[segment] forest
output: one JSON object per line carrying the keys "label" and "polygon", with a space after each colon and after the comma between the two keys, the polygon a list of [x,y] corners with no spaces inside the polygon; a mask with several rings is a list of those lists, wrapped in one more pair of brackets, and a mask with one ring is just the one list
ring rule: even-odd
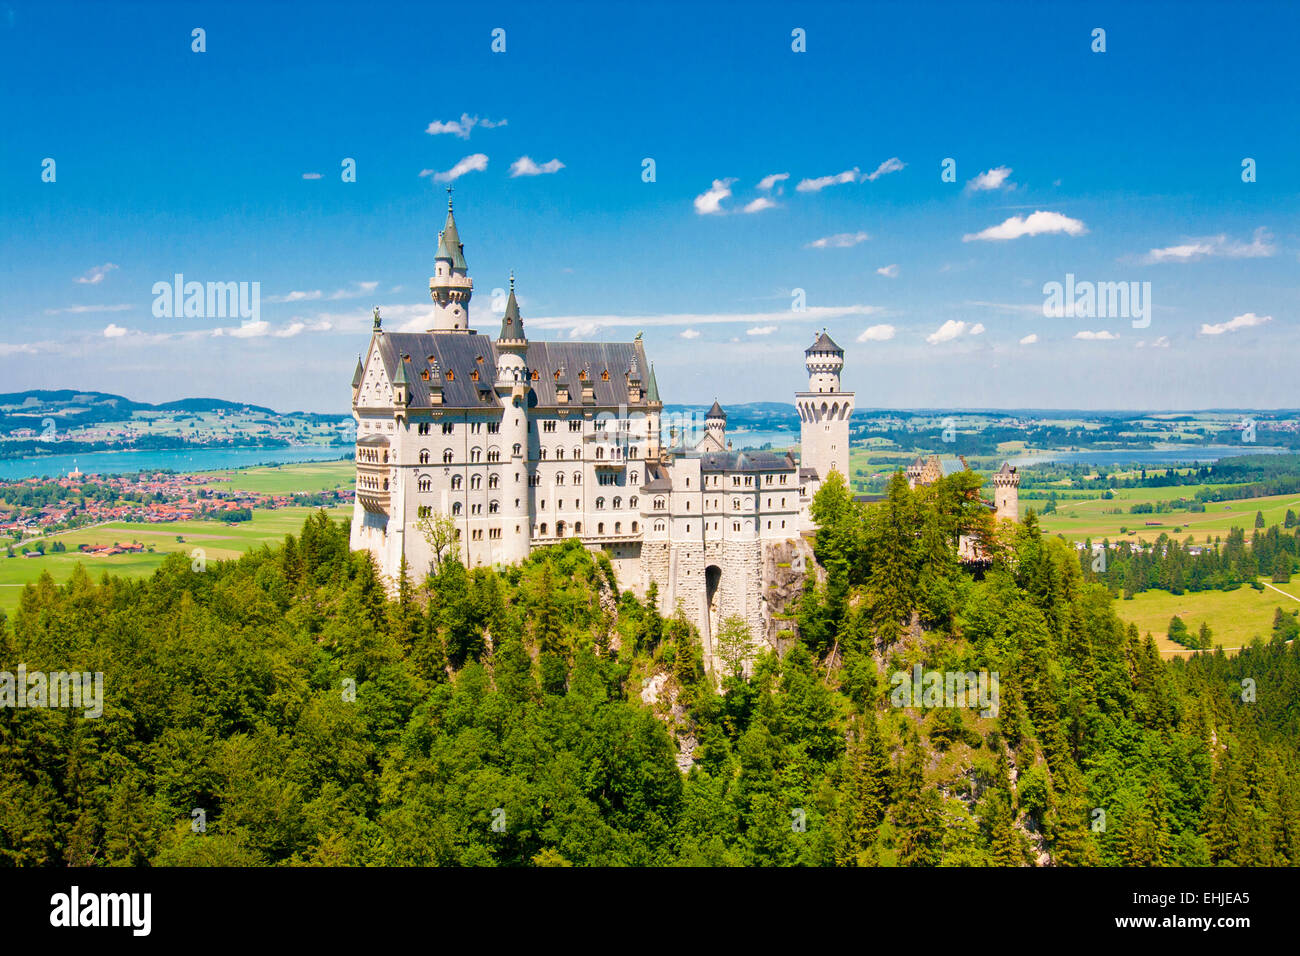
{"label": "forest", "polygon": [[[0,622],[0,670],[103,672],[103,716],[93,720],[69,709],[0,709],[0,861],[12,866],[333,865],[468,866],[1063,866],[1290,865],[1300,860],[1300,656],[1280,633],[1229,658],[1219,651],[1163,662],[1152,639],[1117,619],[1106,581],[1089,580],[1072,548],[1040,534],[1035,516],[996,528],[970,472],[912,491],[898,472],[880,503],[856,503],[837,474],[817,494],[815,558],[781,652],[751,647],[706,672],[699,636],[681,612],[661,617],[653,591],[643,600],[619,588],[608,560],[573,541],[537,551],[519,567],[467,569],[453,558],[403,580],[390,598],[367,553],[349,553],[347,528],[318,513],[281,545],[197,570],[177,554],[146,580],[77,574],[59,587],[47,575],[25,589],[15,615]],[[891,706],[889,675],[913,669],[998,674],[997,714],[959,707]],[[979,542],[979,562],[959,560],[960,538]]]}

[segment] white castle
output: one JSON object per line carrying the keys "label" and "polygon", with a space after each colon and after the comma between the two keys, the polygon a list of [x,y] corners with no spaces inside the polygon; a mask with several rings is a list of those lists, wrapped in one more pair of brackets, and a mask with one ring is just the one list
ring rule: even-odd
{"label": "white castle", "polygon": [[532,550],[572,538],[608,555],[620,585],[643,598],[655,582],[662,614],[671,615],[680,606],[700,630],[707,660],[713,660],[713,638],[723,617],[740,615],[759,642],[774,629],[764,587],[777,549],[787,558],[808,553],[800,533],[814,529],[808,508],[821,482],[835,469],[847,475],[853,393],[840,389],[844,352],[824,331],[805,352],[809,389],[795,396],[801,423],[801,454],[732,450],[726,436],[726,414],[716,401],[705,417],[704,437],[692,448],[674,427],[667,447],[660,442],[663,404],[640,335],[624,344],[528,341],[511,279],[509,296],[496,339],[470,328],[472,285],[450,200],[429,286],[435,308],[425,333],[387,333],[376,308],[372,336],[352,382],[352,409],[356,424],[356,495],[350,547],[371,552],[387,581],[396,582],[404,557],[414,577],[422,578],[435,557],[417,523],[435,511],[453,517],[460,559],[469,567],[508,565],[525,559]]}

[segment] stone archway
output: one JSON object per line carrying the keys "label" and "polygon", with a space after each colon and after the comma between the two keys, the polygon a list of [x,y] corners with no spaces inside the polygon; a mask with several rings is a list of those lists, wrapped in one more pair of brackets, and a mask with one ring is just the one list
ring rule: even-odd
{"label": "stone archway", "polygon": [[706,620],[708,632],[708,649],[712,652],[714,639],[720,626],[720,585],[722,574],[721,568],[715,564],[706,565],[705,572]]}

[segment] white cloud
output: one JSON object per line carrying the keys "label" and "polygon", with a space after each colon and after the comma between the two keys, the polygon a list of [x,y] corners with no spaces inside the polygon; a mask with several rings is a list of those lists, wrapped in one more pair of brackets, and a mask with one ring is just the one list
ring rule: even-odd
{"label": "white cloud", "polygon": [[905,164],[897,157],[893,157],[880,164],[874,172],[866,176],[866,180],[874,182],[880,176],[899,171],[905,168]]}
{"label": "white cloud", "polygon": [[680,337],[691,340],[699,337],[701,333],[694,329],[687,329],[680,332]]}
{"label": "white cloud", "polygon": [[857,166],[838,174],[813,178],[806,178],[800,181],[796,187],[797,192],[817,192],[829,186],[857,182],[860,176],[860,170]]}
{"label": "white cloud", "polygon": [[754,213],[776,207],[777,203],[766,197],[758,197],[750,202],[743,208],[743,212],[748,213]]}
{"label": "white cloud", "polygon": [[1034,344],[1039,341],[1038,334],[1032,333],[1023,337],[1019,340],[1019,344],[1023,346]]}
{"label": "white cloud", "polygon": [[819,249],[832,248],[848,248],[866,241],[870,238],[866,232],[861,231],[854,233],[842,233],[820,238],[807,244],[805,248],[815,248]]}
{"label": "white cloud", "polygon": [[4,343],[0,343],[0,356],[6,356],[16,354],[37,354],[38,350],[35,346],[25,343],[18,344]]}
{"label": "white cloud", "polygon": [[969,333],[970,335],[975,336],[983,334],[986,330],[985,326],[981,323],[976,323],[970,328]]}
{"label": "white cloud", "polygon": [[896,278],[900,272],[899,266],[896,264],[890,264],[876,269],[876,273],[882,276],[890,278]]}
{"label": "white cloud", "polygon": [[99,284],[112,271],[118,269],[118,266],[112,263],[105,263],[105,264],[93,267],[86,272],[83,276],[77,278],[75,281],[80,284]]}
{"label": "white cloud", "polygon": [[[1149,343],[1149,347],[1154,348],[1170,348],[1170,341],[1167,336],[1161,336]],[[1147,347],[1148,343],[1144,341],[1138,341],[1135,347],[1140,348]]]}
{"label": "white cloud", "polygon": [[1083,330],[1075,333],[1074,338],[1078,340],[1097,341],[1106,341],[1117,340],[1119,336],[1107,330],[1093,331],[1087,330]]}
{"label": "white cloud", "polygon": [[564,168],[564,164],[555,158],[543,164],[539,165],[526,155],[520,157],[511,165],[510,174],[512,178],[523,176],[532,176],[555,173]]}
{"label": "white cloud", "polygon": [[746,334],[752,336],[763,336],[772,334],[778,330],[777,325],[766,325],[768,326],[753,327],[746,330]]}
{"label": "white cloud", "polygon": [[1252,312],[1236,316],[1227,322],[1216,324],[1201,324],[1200,335],[1218,335],[1243,329],[1262,325],[1273,320],[1271,316],[1260,316]]}
{"label": "white cloud", "polygon": [[878,342],[890,340],[894,338],[896,331],[895,326],[888,324],[880,324],[867,327],[862,333],[857,336],[856,342]]}
{"label": "white cloud", "polygon": [[592,336],[602,328],[600,323],[592,321],[593,322],[585,322],[574,326],[569,332],[570,339],[584,338],[588,338]]}
{"label": "white cloud", "polygon": [[263,320],[249,320],[241,323],[238,328],[224,329],[215,329],[213,335],[220,335],[224,334],[237,338],[251,338],[265,336],[269,330],[269,324]]}
{"label": "white cloud", "polygon": [[481,120],[478,116],[472,117],[463,112],[459,120],[445,121],[432,121],[424,132],[431,135],[448,134],[454,135],[462,139],[468,139],[472,130],[476,125],[488,129],[507,125],[507,120],[494,121],[485,119]]}
{"label": "white cloud", "polygon": [[1256,229],[1249,243],[1229,239],[1225,234],[1189,239],[1182,244],[1150,250],[1143,259],[1148,264],[1170,262],[1189,262],[1209,257],[1240,258],[1260,258],[1273,256],[1278,251],[1272,236],[1265,227]]}
{"label": "white cloud", "polygon": [[726,211],[721,207],[721,202],[731,196],[730,186],[737,180],[733,178],[714,180],[710,189],[696,197],[693,202],[695,210],[699,215],[718,214]]}
{"label": "white cloud", "polygon": [[128,304],[118,304],[114,305],[84,305],[72,306],[59,309],[45,309],[43,313],[47,315],[68,314],[79,314],[109,312],[119,312],[132,310],[132,306]]}
{"label": "white cloud", "polygon": [[296,321],[272,333],[273,336],[279,338],[290,338],[295,336],[302,332],[306,327],[304,323],[300,321]]}
{"label": "white cloud", "polygon": [[926,337],[926,341],[932,345],[938,344],[958,338],[967,331],[967,323],[960,320],[947,320],[937,330]]}
{"label": "white cloud", "polygon": [[790,175],[789,173],[778,173],[776,174],[771,174],[763,178],[758,184],[758,189],[762,191],[770,191],[773,186],[788,179]]}
{"label": "white cloud", "polygon": [[271,296],[267,297],[267,301],[271,303],[289,303],[305,301],[312,301],[321,299],[323,294],[320,290],[302,291],[304,290],[295,290],[283,296]]}
{"label": "white cloud", "polygon": [[302,173],[302,180],[319,180],[323,178],[321,173],[314,172],[307,173]]}
{"label": "white cloud", "polygon": [[1005,166],[1000,166],[986,171],[979,174],[968,182],[965,187],[968,192],[989,191],[1002,189],[1013,169]]}
{"label": "white cloud", "polygon": [[1082,221],[1070,218],[1060,213],[1047,211],[1035,211],[1027,217],[1012,216],[999,225],[988,228],[978,233],[963,235],[963,241],[982,240],[999,241],[1043,234],[1064,233],[1071,236],[1084,235],[1088,230]]}
{"label": "white cloud", "polygon": [[105,338],[114,338],[126,335],[128,330],[115,324],[111,323],[102,331]]}
{"label": "white cloud", "polygon": [[426,169],[420,172],[420,177],[431,176],[437,182],[450,182],[455,180],[469,172],[486,170],[488,163],[488,157],[480,152],[463,158],[450,169],[442,172]]}

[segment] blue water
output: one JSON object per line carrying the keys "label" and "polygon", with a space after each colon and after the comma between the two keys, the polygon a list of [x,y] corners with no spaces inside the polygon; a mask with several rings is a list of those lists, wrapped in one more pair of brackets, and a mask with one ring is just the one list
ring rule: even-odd
{"label": "blue water", "polygon": [[196,472],[267,464],[335,460],[353,451],[353,445],[268,448],[246,447],[242,448],[104,452],[72,455],[54,455],[26,459],[0,460],[0,479],[14,480],[27,478],[65,476],[76,467],[86,474],[132,474],[142,471],[171,470],[178,472]]}
{"label": "blue water", "polygon": [[1152,465],[1169,466],[1177,464],[1214,463],[1220,459],[1248,455],[1293,454],[1292,449],[1270,446],[1256,446],[1244,443],[1239,445],[1210,445],[1181,448],[1058,452],[1048,452],[1038,455],[1010,459],[1011,464],[1018,467],[1050,462],[1113,466]]}

